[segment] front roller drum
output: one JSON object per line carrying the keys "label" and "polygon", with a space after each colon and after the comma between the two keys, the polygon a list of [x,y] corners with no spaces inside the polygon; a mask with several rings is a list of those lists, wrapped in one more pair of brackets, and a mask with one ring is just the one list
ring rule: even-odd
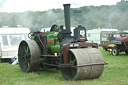
{"label": "front roller drum", "polygon": [[72,67],[61,68],[61,70],[63,77],[67,80],[80,80],[87,79],[96,78],[100,77],[104,69],[104,62],[103,57],[99,50],[95,48],[81,48],[77,49],[70,49],[69,52],[69,64],[75,65]]}
{"label": "front roller drum", "polygon": [[39,49],[37,43],[33,40],[25,40],[27,41],[23,40],[20,44],[19,46],[18,53],[18,58],[20,69],[24,72],[28,72],[37,71],[39,67],[39,57],[40,59]]}

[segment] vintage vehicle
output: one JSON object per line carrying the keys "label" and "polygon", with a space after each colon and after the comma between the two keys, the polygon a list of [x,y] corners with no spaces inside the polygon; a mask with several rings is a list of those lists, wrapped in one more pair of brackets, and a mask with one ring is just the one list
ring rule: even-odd
{"label": "vintage vehicle", "polygon": [[128,55],[128,36],[120,36],[122,37],[117,37],[116,39],[112,41],[110,45],[108,47],[109,53],[115,56],[119,55],[119,52],[125,52],[126,55]]}
{"label": "vintage vehicle", "polygon": [[18,51],[18,57],[20,69],[24,72],[31,72],[36,71],[40,68],[53,68],[60,69],[64,79],[69,80],[76,80],[87,79],[96,78],[100,77],[103,72],[104,68],[104,64],[106,64],[103,59],[103,57],[101,53],[97,48],[98,48],[98,44],[96,43],[89,43],[85,41],[87,41],[86,34],[86,28],[80,25],[74,29],[74,34],[75,35],[71,36],[70,17],[70,4],[64,4],[65,25],[66,29],[63,29],[63,26],[53,25],[50,30],[49,32],[42,32],[36,31],[38,32],[33,32],[29,33],[29,36],[30,40],[24,40],[20,43]]}
{"label": "vintage vehicle", "polygon": [[110,54],[115,55],[113,56],[119,55],[119,52],[126,52],[124,53],[128,54],[128,33],[126,32],[102,32],[101,35],[101,45],[103,48],[103,49],[107,51],[108,50]]}
{"label": "vintage vehicle", "polygon": [[2,59],[3,60],[10,60],[10,58],[17,58],[18,50],[19,43],[23,40],[28,40],[28,33],[30,32],[29,28],[17,28],[7,27],[3,27],[1,28],[0,29],[0,63]]}

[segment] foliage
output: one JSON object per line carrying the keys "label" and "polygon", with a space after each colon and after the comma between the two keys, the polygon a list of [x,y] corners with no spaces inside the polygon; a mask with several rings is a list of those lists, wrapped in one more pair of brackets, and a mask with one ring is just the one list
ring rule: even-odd
{"label": "foliage", "polygon": [[[128,1],[126,0],[121,0],[119,3],[118,1],[116,5],[112,5],[108,6],[109,5],[93,6],[85,6],[78,8],[71,8],[71,26],[75,26],[75,27],[79,24],[86,27],[88,29],[103,28],[116,28],[114,29],[124,30],[128,29],[128,23],[127,25],[128,20],[128,16],[127,18],[128,12]],[[43,11],[38,11],[32,12],[34,11],[28,11],[21,13],[15,13],[17,12],[11,13],[1,12],[0,15],[0,26],[9,26],[14,27],[19,24],[25,27],[31,28],[31,30],[40,30],[42,28],[47,27],[51,27],[53,24],[64,25],[64,17],[63,10],[61,9],[51,9],[53,10]]]}

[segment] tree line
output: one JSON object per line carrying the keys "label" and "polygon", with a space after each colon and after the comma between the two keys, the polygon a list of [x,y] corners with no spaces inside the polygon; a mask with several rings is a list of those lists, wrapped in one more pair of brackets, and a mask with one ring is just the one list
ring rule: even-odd
{"label": "tree line", "polygon": [[[81,25],[87,28],[87,30],[98,28],[111,28],[115,29],[124,30],[128,29],[128,1],[126,0],[121,0],[119,3],[118,1],[116,5],[110,5],[92,6],[85,6],[77,8],[71,8],[71,13],[70,11],[71,17],[71,26],[75,27],[79,25]],[[64,14],[62,9],[50,9],[52,10],[42,11],[38,11],[32,12],[34,11],[27,11],[22,13],[16,12],[10,13],[4,12],[0,12],[0,27],[3,26],[16,27],[17,25],[21,25],[21,26],[30,28],[32,30],[40,30],[41,28],[50,27],[54,24],[61,25],[65,25],[64,22]]]}

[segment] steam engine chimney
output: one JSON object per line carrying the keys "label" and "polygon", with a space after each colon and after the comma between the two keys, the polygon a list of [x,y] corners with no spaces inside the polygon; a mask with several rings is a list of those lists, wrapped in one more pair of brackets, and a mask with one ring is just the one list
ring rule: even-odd
{"label": "steam engine chimney", "polygon": [[65,29],[66,37],[67,37],[71,36],[70,25],[70,4],[66,4],[62,5],[64,6],[64,13],[65,19],[65,23],[66,31]]}

